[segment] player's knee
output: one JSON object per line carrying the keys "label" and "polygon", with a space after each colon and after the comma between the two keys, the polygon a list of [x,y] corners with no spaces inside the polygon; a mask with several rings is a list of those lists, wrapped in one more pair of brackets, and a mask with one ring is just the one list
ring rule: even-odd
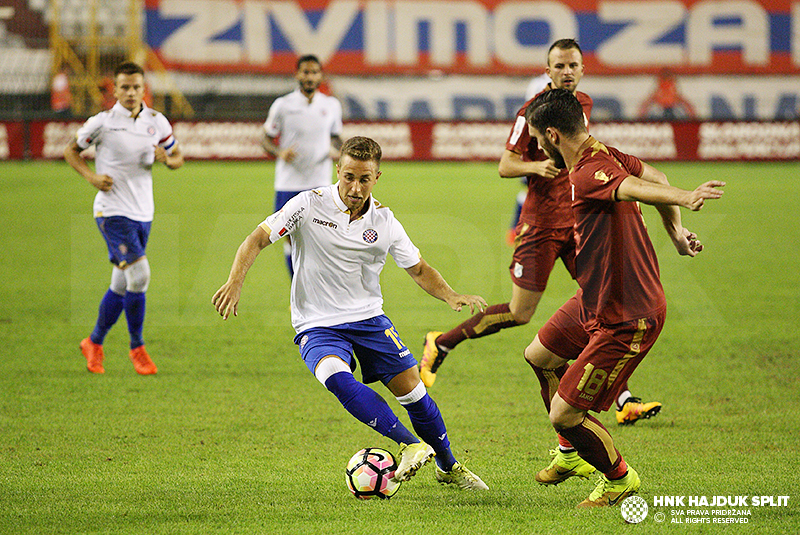
{"label": "player's knee", "polygon": [[586,416],[586,412],[575,408],[569,405],[556,394],[551,403],[551,409],[549,415],[551,424],[556,431],[573,428],[581,424]]}
{"label": "player's knee", "polygon": [[513,316],[515,321],[519,325],[524,325],[529,323],[536,309],[534,308],[530,310],[511,310]]}
{"label": "player's knee", "polygon": [[118,267],[114,266],[112,273],[110,285],[110,290],[118,295],[124,295],[127,288],[127,284],[124,271]]}
{"label": "player's knee", "polygon": [[150,280],[150,268],[147,258],[142,258],[129,266],[124,271],[126,283],[126,290],[129,292],[140,293],[144,293],[148,288]]}
{"label": "player's knee", "polygon": [[538,302],[538,295],[536,298],[529,301],[517,302],[514,299],[509,305],[509,309],[516,323],[520,325],[524,325],[530,322],[537,308]]}
{"label": "player's knee", "polygon": [[332,376],[339,373],[349,373],[352,377],[352,372],[349,366],[341,359],[333,355],[326,357],[319,362],[314,371],[315,377],[327,388],[332,391],[332,386],[329,386],[328,379]]}
{"label": "player's knee", "polygon": [[537,337],[525,348],[524,354],[524,358],[531,366],[535,366],[541,368],[546,368],[549,362],[548,355],[549,351],[546,350]]}

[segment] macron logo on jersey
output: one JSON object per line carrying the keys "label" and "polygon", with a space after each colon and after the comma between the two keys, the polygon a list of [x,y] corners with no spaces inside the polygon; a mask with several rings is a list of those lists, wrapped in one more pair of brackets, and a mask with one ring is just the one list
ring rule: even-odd
{"label": "macron logo on jersey", "polygon": [[323,220],[321,220],[317,218],[312,218],[312,222],[316,224],[334,229],[334,230],[338,228],[338,225],[335,223]]}

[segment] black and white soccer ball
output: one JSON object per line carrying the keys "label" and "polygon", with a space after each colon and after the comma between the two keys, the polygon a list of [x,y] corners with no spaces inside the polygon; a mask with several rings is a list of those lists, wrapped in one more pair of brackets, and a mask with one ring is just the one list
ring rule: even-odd
{"label": "black and white soccer ball", "polygon": [[355,497],[361,499],[370,499],[374,497],[382,499],[389,499],[399,490],[401,483],[393,478],[398,467],[396,460],[389,451],[379,448],[364,448],[351,457],[347,465],[345,474],[348,487]]}

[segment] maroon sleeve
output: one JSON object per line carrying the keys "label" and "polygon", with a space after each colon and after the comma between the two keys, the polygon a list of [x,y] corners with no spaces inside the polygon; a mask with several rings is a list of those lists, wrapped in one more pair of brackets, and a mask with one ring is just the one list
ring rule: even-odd
{"label": "maroon sleeve", "polygon": [[517,113],[514,124],[511,130],[508,138],[506,142],[506,149],[520,154],[525,154],[531,141],[525,118],[525,112],[528,106],[533,99],[531,99],[523,105]]}
{"label": "maroon sleeve", "polygon": [[580,163],[571,177],[575,190],[575,197],[604,201],[613,201],[615,190],[624,179],[631,175],[641,174],[642,165],[639,159],[623,153],[615,149],[609,149],[598,143],[590,149],[595,155],[587,161]]}
{"label": "maroon sleeve", "polygon": [[624,153],[613,147],[608,147],[609,154],[621,164],[623,168],[627,170],[629,174],[637,177],[641,177],[643,170],[643,166],[641,160],[634,156]]}
{"label": "maroon sleeve", "polygon": [[585,93],[578,91],[576,93],[576,97],[579,101],[583,109],[586,120],[589,121],[591,116],[591,112],[593,108],[593,101],[589,95]]}

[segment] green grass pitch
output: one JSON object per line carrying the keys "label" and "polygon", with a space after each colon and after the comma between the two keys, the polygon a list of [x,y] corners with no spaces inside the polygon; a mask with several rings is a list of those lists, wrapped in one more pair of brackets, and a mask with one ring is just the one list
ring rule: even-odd
{"label": "green grass pitch", "polygon": [[[122,318],[106,340],[105,376],[87,374],[77,343],[90,332],[110,275],[105,248],[91,216],[93,189],[63,163],[0,163],[0,259],[2,278],[0,282],[0,534],[142,533],[384,534],[683,533],[800,533],[800,434],[795,423],[800,410],[800,214],[797,209],[798,164],[660,164],[675,185],[688,188],[710,179],[727,180],[725,196],[697,213],[683,213],[685,226],[699,234],[707,249],[695,259],[679,257],[667,240],[654,208],[644,207],[670,307],[661,339],[630,380],[635,394],[665,403],[658,418],[625,428],[615,426],[612,413],[601,414],[623,454],[642,476],[641,495],[651,504],[649,517],[636,526],[624,524],[619,509],[583,511],[573,507],[593,489],[593,481],[569,481],[553,489],[536,486],[533,473],[547,464],[555,438],[543,410],[536,379],[522,358],[522,351],[548,316],[576,290],[560,264],[531,324],[460,345],[445,364],[431,393],[441,407],[457,457],[489,483],[490,492],[471,493],[438,486],[428,466],[387,502],[359,502],[348,493],[343,468],[353,452],[370,445],[396,450],[393,444],[351,418],[305,369],[292,342],[288,300],[289,283],[279,246],[264,251],[249,274],[237,317],[223,323],[210,304],[211,295],[225,281],[235,250],[247,234],[271,212],[273,167],[266,163],[188,163],[179,171],[155,170],[156,217],[148,249],[152,272],[144,340],[160,371],[156,377],[137,377],[127,357],[127,326]],[[408,164],[386,162],[374,196],[394,210],[423,254],[458,291],[483,295],[491,304],[508,301],[511,285],[507,271],[511,250],[503,241],[519,183],[498,179],[495,164],[444,163]],[[389,259],[382,280],[386,312],[417,357],[425,331],[448,329],[466,318],[426,295]],[[717,496],[790,495],[788,507],[749,507],[748,525],[670,524],[672,507],[653,507],[653,496]],[[377,387],[406,424],[407,416],[385,389]],[[653,520],[658,511],[667,515],[663,524]]]}

